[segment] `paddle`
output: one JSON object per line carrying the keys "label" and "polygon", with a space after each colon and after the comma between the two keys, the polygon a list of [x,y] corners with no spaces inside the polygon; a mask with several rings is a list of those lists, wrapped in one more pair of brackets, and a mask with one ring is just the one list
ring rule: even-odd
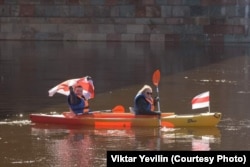
{"label": "paddle", "polygon": [[108,110],[99,110],[102,112],[109,112],[120,113],[124,113],[125,111],[125,110],[124,106],[120,105],[118,105],[113,108],[114,109]]}
{"label": "paddle", "polygon": [[[156,87],[156,90],[158,98],[159,98],[159,90],[158,86],[160,79],[160,72],[161,71],[157,70],[153,73],[152,79],[153,83]],[[161,112],[160,109],[160,103],[158,99],[157,103],[158,107],[158,112],[160,113]],[[159,120],[159,126],[161,126],[161,117],[159,114],[158,118]]]}
{"label": "paddle", "polygon": [[[153,83],[156,87],[156,90],[158,98],[159,98],[159,90],[158,85],[160,81],[160,72],[161,71],[157,70],[153,73],[152,79]],[[160,148],[161,138],[161,137],[159,137],[157,141],[157,145],[160,146],[157,148]],[[158,116],[159,127],[161,127],[161,115]],[[160,103],[158,99],[157,103],[158,107],[158,111],[161,112],[160,109]],[[159,130],[159,136],[162,136],[161,135],[161,130]]]}
{"label": "paddle", "polygon": [[[159,97],[159,90],[158,86],[160,79],[160,72],[161,71],[157,70],[153,73],[152,79],[153,83],[156,87],[157,96]],[[160,104],[159,99],[157,103],[158,107],[158,111],[160,112]]]}

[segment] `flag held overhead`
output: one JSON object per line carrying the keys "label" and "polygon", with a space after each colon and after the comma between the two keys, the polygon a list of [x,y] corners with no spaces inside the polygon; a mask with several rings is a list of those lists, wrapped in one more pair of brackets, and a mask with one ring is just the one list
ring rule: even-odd
{"label": "flag held overhead", "polygon": [[84,97],[88,100],[89,99],[94,98],[94,87],[92,79],[88,76],[81,78],[70,79],[63,82],[50,89],[48,92],[49,94],[49,96],[53,96],[56,93],[62,94],[68,96],[70,92],[69,89],[70,86],[81,86],[83,88],[83,92],[82,92]]}

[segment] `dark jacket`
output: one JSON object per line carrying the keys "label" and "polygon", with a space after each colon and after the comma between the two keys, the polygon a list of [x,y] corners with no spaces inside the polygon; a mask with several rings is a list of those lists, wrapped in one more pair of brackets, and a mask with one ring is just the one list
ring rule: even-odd
{"label": "dark jacket", "polygon": [[160,114],[153,111],[151,111],[151,105],[153,104],[151,104],[147,101],[145,96],[143,95],[137,95],[134,100],[134,110],[136,115],[156,115]]}
{"label": "dark jacket", "polygon": [[68,97],[68,103],[72,111],[77,115],[83,114],[87,109],[87,113],[89,110],[89,106],[88,106],[86,101],[84,97],[82,96],[83,97],[78,97],[74,92],[72,87],[70,87],[70,93]]}

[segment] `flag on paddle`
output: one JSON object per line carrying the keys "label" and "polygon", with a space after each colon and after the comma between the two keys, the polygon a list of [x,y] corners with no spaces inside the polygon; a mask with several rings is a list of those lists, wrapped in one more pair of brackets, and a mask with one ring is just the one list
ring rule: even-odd
{"label": "flag on paddle", "polygon": [[55,93],[59,93],[67,96],[70,93],[69,88],[71,86],[76,86],[80,85],[83,89],[83,95],[87,100],[93,98],[94,98],[94,89],[93,80],[88,76],[81,78],[70,79],[63,82],[50,89],[48,92],[49,94],[49,96],[53,96]]}
{"label": "flag on paddle", "polygon": [[209,107],[209,91],[202,93],[196,96],[192,99],[192,109],[196,109],[201,108]]}

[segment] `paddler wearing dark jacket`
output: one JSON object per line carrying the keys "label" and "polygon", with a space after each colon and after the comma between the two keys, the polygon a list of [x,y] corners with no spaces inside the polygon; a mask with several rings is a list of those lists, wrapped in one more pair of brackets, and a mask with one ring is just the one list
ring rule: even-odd
{"label": "paddler wearing dark jacket", "polygon": [[152,88],[148,85],[144,85],[138,92],[134,99],[134,110],[136,115],[158,115],[161,113],[154,111],[154,109],[156,104],[159,99],[157,96],[154,100],[152,97]]}
{"label": "paddler wearing dark jacket", "polygon": [[71,86],[69,87],[70,93],[68,97],[68,103],[71,110],[72,111],[77,115],[86,114],[84,113],[89,113],[89,111],[90,111],[88,102],[84,96],[83,97],[82,91],[83,93],[83,89],[80,85],[76,85],[74,88]]}

